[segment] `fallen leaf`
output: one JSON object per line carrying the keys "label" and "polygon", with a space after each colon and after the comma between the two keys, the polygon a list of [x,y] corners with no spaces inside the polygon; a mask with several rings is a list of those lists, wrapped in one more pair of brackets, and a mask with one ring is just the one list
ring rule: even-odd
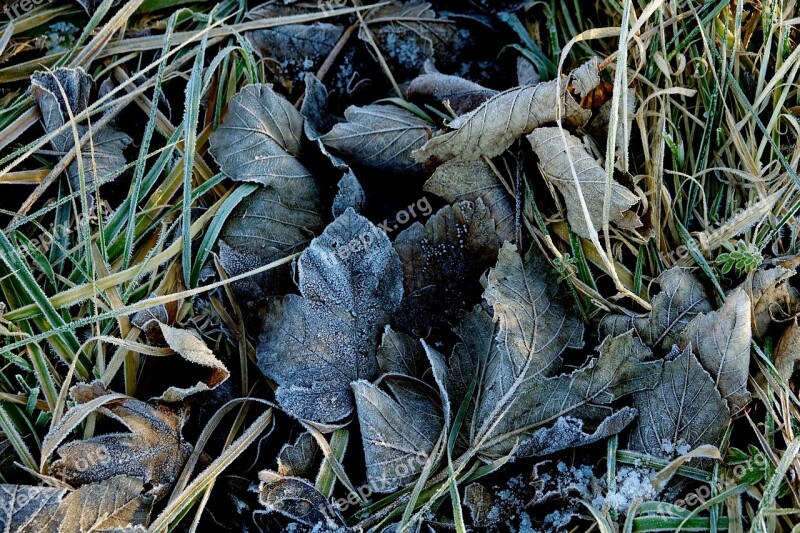
{"label": "fallen leaf", "polygon": [[335,218],[345,212],[348,208],[352,208],[355,212],[360,214],[364,211],[366,202],[365,193],[358,180],[353,173],[350,171],[343,175],[338,184],[338,191],[333,200],[332,213]]}
{"label": "fallen leaf", "polygon": [[515,237],[515,209],[513,198],[508,192],[495,174],[490,165],[483,160],[469,161],[457,161],[453,160],[445,163],[437,168],[425,184],[423,190],[438,196],[453,204],[466,200],[475,202],[479,197],[488,209],[495,220],[496,231],[501,241],[513,241]]}
{"label": "fallen leaf", "polygon": [[[125,425],[131,432],[103,434],[83,440],[69,442],[59,447],[56,452],[59,457],[50,467],[51,474],[71,484],[80,485],[98,482],[120,475],[125,475],[152,485],[152,493],[158,498],[165,494],[179,473],[192,448],[183,438],[181,432],[184,419],[168,407],[156,406],[131,398],[111,401],[101,408],[101,412]],[[107,394],[102,382],[96,381],[91,384],[80,384],[71,389],[72,396],[81,404]]]}
{"label": "fallen leaf", "polygon": [[664,363],[662,375],[658,385],[651,390],[644,390],[634,394],[634,405],[640,415],[631,435],[629,445],[635,451],[668,457],[681,448],[688,450],[704,444],[718,445],[730,418],[730,412],[725,401],[715,385],[712,376],[705,370],[691,351],[691,347],[687,347],[676,359]]}
{"label": "fallen leaf", "polygon": [[[622,161],[623,155],[627,153],[626,147],[627,147],[625,135],[626,128],[630,135],[634,122],[636,107],[636,94],[634,89],[627,89],[627,108],[623,106],[622,100],[619,105],[617,128],[615,134],[615,167],[620,170],[626,168],[625,162]],[[605,146],[608,138],[613,101],[608,99],[600,108],[597,114],[587,126],[588,132]]]}
{"label": "fallen leaf", "polygon": [[325,497],[312,485],[305,480],[293,477],[286,477],[266,470],[259,473],[259,502],[266,508],[266,512],[278,512],[301,524],[312,527],[323,523],[334,529],[342,526],[341,521],[325,511],[329,509],[329,504]]}
{"label": "fallen leaf", "polygon": [[[39,107],[46,133],[50,133],[70,122],[70,115],[75,116],[85,111],[91,98],[92,78],[81,68],[59,68],[53,71],[37,71],[31,77],[31,93]],[[89,187],[96,181],[104,184],[117,171],[127,164],[123,151],[133,141],[130,137],[109,125],[99,129],[92,128],[91,140],[83,144],[80,150],[80,155],[85,185]],[[50,141],[52,148],[61,154],[65,154],[75,146],[75,137],[72,128],[68,128]],[[67,169],[68,178],[74,190],[80,190],[80,167],[76,156]],[[88,125],[82,124],[75,124],[79,139],[91,130]],[[90,201],[94,198],[90,195]]]}
{"label": "fallen leaf", "polygon": [[[375,385],[364,380],[355,381],[352,386],[354,392],[366,463],[367,476],[370,486],[379,492],[390,492],[413,483],[418,477],[433,451],[444,424],[444,420],[437,393],[426,384],[416,379],[397,375],[385,375]],[[384,385],[389,392],[382,390],[378,384]]]}
{"label": "fallen leaf", "polygon": [[[312,178],[288,181],[281,187],[262,187],[251,194],[239,204],[226,221],[220,234],[220,262],[229,276],[236,276],[265,265],[299,251],[308,244],[315,235],[322,231],[324,223],[320,189]],[[247,300],[260,300],[268,296],[284,293],[288,284],[290,267],[286,265],[234,282],[233,289],[237,295]]]}
{"label": "fallen leaf", "polygon": [[[606,172],[588,152],[580,139],[556,127],[544,127],[534,130],[527,138],[539,159],[543,174],[559,191],[564,197],[569,222],[574,232],[583,238],[592,238],[593,233],[586,219],[583,207],[585,205],[594,232],[602,231],[606,183]],[[620,222],[624,216],[639,200],[637,196],[621,184],[614,182],[611,186],[611,196],[609,216],[609,222]]]}
{"label": "fallen leaf", "polygon": [[597,58],[593,57],[571,72],[571,84],[576,94],[581,98],[586,95],[600,84],[599,67],[599,62]]}
{"label": "fallen leaf", "polygon": [[713,311],[703,286],[695,275],[688,270],[677,266],[663,272],[656,280],[661,289],[651,300],[652,311],[647,314],[630,316],[619,314],[608,314],[600,321],[600,336],[611,335],[615,336],[633,328],[648,346],[668,350],[677,343],[680,334],[697,315]]}
{"label": "fallen leaf", "polygon": [[781,337],[774,351],[774,365],[779,375],[784,382],[788,383],[793,374],[798,361],[800,361],[800,327],[796,320],[791,322]]}
{"label": "fallen leaf", "polygon": [[464,491],[464,505],[469,509],[472,520],[472,524],[477,527],[487,527],[489,524],[489,514],[494,506],[494,498],[491,492],[482,485],[478,483],[472,483],[467,485]]}
{"label": "fallen leaf", "polygon": [[451,121],[447,127],[453,131],[438,134],[412,155],[418,161],[424,161],[430,158],[443,162],[451,159],[475,160],[483,157],[495,157],[506,151],[515,140],[546,124],[555,122],[560,116],[564,124],[573,127],[583,126],[591,116],[591,111],[582,109],[568,92],[568,80],[561,79],[506,90],[489,99],[476,109]]}
{"label": "fallen leaf", "polygon": [[321,454],[318,446],[310,433],[306,432],[300,435],[293,444],[287,444],[282,447],[278,455],[278,475],[288,477],[308,477],[311,473],[314,465]]}
{"label": "fallen leaf", "polygon": [[209,136],[210,151],[224,173],[233,180],[280,186],[291,180],[310,179],[312,174],[300,161],[303,127],[303,119],[299,112],[283,97],[276,93],[270,84],[253,84],[245,87],[234,96],[229,103],[227,115],[218,128]]}
{"label": "fallen leaf", "polygon": [[461,115],[471,111],[492,97],[496,95],[498,91],[486,88],[469,80],[456,76],[443,74],[436,72],[431,72],[420,75],[411,82],[407,90],[407,97],[411,99],[420,98],[432,98],[438,103],[447,102],[456,114]]}
{"label": "fallen leaf", "polygon": [[317,22],[312,24],[290,24],[246,32],[245,36],[250,43],[258,57],[265,60],[264,64],[271,71],[274,79],[281,80],[287,90],[293,90],[294,84],[300,82],[304,73],[316,71],[330,54],[345,29],[341,25],[324,22]]}
{"label": "fallen leaf", "polygon": [[430,218],[424,226],[418,222],[399,234],[395,240],[394,247],[402,263],[404,274],[404,297],[395,320],[413,333],[425,338],[438,328],[449,329],[460,310],[471,308],[479,299],[481,289],[480,276],[496,261],[501,242],[496,233],[494,219],[479,197],[474,203],[467,201],[443,208]]}
{"label": "fallen leaf", "polygon": [[746,389],[749,373],[751,334],[751,304],[748,296],[743,290],[737,289],[728,295],[723,305],[719,310],[696,316],[679,336],[678,341],[681,346],[691,343],[701,365],[708,371],[722,395],[726,400],[732,413],[740,411],[749,400],[750,396]]}
{"label": "fallen leaf", "polygon": [[283,313],[266,323],[257,351],[260,370],[279,385],[276,397],[284,409],[294,417],[325,423],[340,421],[349,415],[354,405],[349,383],[361,379],[371,379],[377,371],[375,352],[381,332],[402,298],[402,272],[400,262],[386,235],[366,219],[349,209],[325,229],[302,254],[298,260],[299,286],[302,296],[288,295],[284,300]]}
{"label": "fallen leaf", "polygon": [[119,476],[86,485],[74,491],[57,488],[20,485],[0,484],[0,530],[9,533],[78,533],[128,531],[140,531],[135,527],[147,524],[153,500],[141,480],[124,476]]}
{"label": "fallen leaf", "polygon": [[427,369],[424,349],[419,341],[401,332],[394,331],[390,326],[386,326],[381,343],[377,351],[377,360],[379,369],[382,374],[394,373],[418,378],[422,378]]}
{"label": "fallen leaf", "polygon": [[345,114],[346,122],[336,124],[331,131],[319,138],[325,145],[336,150],[355,163],[369,168],[397,173],[416,172],[422,168],[411,158],[411,152],[424,144],[429,138],[433,125],[408,110],[393,105],[381,104],[374,104],[363,107],[352,106],[346,109]]}
{"label": "fallen leaf", "polygon": [[800,309],[800,293],[789,284],[789,280],[795,273],[795,269],[778,266],[773,268],[756,270],[750,283],[746,283],[743,287],[747,290],[753,305],[753,333],[758,340],[765,335],[772,321],[785,319],[791,316],[796,310]]}
{"label": "fallen leaf", "polygon": [[191,363],[205,367],[209,370],[207,378],[190,387],[182,388],[175,386],[171,386],[160,396],[154,399],[156,400],[171,403],[181,401],[192,395],[202,392],[213,390],[228,379],[230,373],[224,364],[216,358],[214,354],[197,334],[191,330],[176,328],[160,322],[159,326],[163,337],[167,345],[180,356]]}

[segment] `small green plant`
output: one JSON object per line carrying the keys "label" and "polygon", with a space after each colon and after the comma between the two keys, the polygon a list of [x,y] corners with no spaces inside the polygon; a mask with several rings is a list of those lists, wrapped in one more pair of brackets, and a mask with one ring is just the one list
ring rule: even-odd
{"label": "small green plant", "polygon": [[760,251],[756,245],[752,244],[747,244],[743,241],[739,241],[736,246],[732,251],[719,254],[714,263],[719,267],[722,274],[726,275],[734,268],[737,276],[754,271],[761,265],[763,258]]}

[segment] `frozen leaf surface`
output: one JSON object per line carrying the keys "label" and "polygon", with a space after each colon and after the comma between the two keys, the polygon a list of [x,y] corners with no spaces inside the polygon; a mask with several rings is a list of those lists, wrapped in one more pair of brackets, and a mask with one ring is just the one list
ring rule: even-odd
{"label": "frozen leaf surface", "polygon": [[9,533],[70,533],[109,532],[129,529],[147,522],[153,500],[140,480],[123,476],[118,476],[104,481],[87,485],[75,491],[55,488],[4,484],[0,485],[0,530]]}
{"label": "frozen leaf surface", "polygon": [[[567,211],[567,217],[574,232],[585,238],[591,238],[592,234],[586,220],[581,201],[585,203],[592,226],[596,232],[603,229],[603,211],[606,182],[606,172],[588,152],[580,139],[556,127],[543,127],[535,130],[527,137],[539,159],[542,170],[545,176],[559,191],[564,197]],[[613,182],[612,186],[609,222],[619,222],[625,215],[638,201],[638,197],[619,183]]]}
{"label": "frozen leaf surface", "polygon": [[183,400],[192,395],[202,392],[212,390],[228,379],[230,373],[224,364],[218,359],[202,339],[194,331],[177,328],[163,323],[159,324],[162,335],[167,345],[185,360],[208,369],[208,375],[206,379],[190,387],[184,388],[172,386],[156,399],[165,402],[177,402]]}
{"label": "frozen leaf surface", "polygon": [[256,182],[265,185],[283,185],[287,180],[308,179],[312,174],[300,161],[303,119],[299,112],[284,98],[275,92],[270,84],[253,84],[245,87],[231,99],[227,115],[219,127],[210,137],[210,151],[224,173],[236,181]]}
{"label": "frozen leaf surface", "polygon": [[310,433],[306,432],[299,436],[293,444],[287,444],[283,446],[278,455],[278,474],[282,476],[307,477],[312,471],[312,469],[319,455],[320,450],[313,437]]}
{"label": "frozen leaf surface", "polygon": [[671,455],[667,452],[681,446],[695,447],[702,444],[718,445],[730,417],[727,404],[715,385],[712,377],[701,365],[688,346],[677,358],[664,364],[661,380],[655,388],[634,394],[634,407],[639,411],[639,419],[632,432],[629,445],[633,450],[652,454]]}
{"label": "frozen leaf surface", "polygon": [[348,171],[341,178],[338,185],[338,191],[334,198],[332,208],[333,216],[336,217],[345,212],[348,208],[352,208],[356,213],[360,213],[364,211],[366,203],[365,193],[358,180],[352,172]]}
{"label": "frozen leaf surface", "polygon": [[450,327],[460,310],[471,308],[477,302],[481,290],[480,277],[496,260],[501,243],[496,232],[494,218],[479,197],[475,202],[464,201],[452,206],[445,206],[424,224],[416,223],[398,235],[394,244],[403,266],[404,273],[405,295],[396,320],[415,334],[426,338],[435,327]]}
{"label": "frozen leaf surface", "polygon": [[600,322],[600,335],[618,335],[630,329],[635,329],[647,345],[668,350],[678,342],[679,335],[698,314],[711,312],[712,308],[704,288],[696,276],[688,270],[676,266],[663,272],[656,280],[662,290],[651,299],[652,311],[645,315],[632,316],[608,314]]}
{"label": "frozen leaf surface", "polygon": [[377,358],[379,369],[382,374],[392,373],[421,378],[426,370],[426,358],[422,345],[419,340],[411,337],[401,332],[394,331],[390,326],[386,326],[381,343],[377,351]]}
{"label": "frozen leaf surface", "polygon": [[[75,116],[85,111],[91,98],[92,80],[83,69],[60,68],[50,72],[35,72],[31,78],[31,92],[39,107],[46,133],[50,133],[70,122],[70,115]],[[91,140],[81,146],[80,155],[85,184],[89,186],[96,181],[103,183],[127,163],[123,151],[133,141],[130,137],[109,125],[99,129],[92,129]],[[51,145],[55,151],[64,154],[76,146],[74,133],[71,127],[56,135],[51,141]],[[74,190],[80,190],[80,167],[76,157],[68,167],[67,174]],[[78,123],[75,128],[80,139],[91,129],[87,125]]]}
{"label": "frozen leaf surface", "polygon": [[363,107],[351,106],[345,112],[346,121],[335,125],[331,131],[321,137],[321,141],[327,146],[338,151],[354,163],[379,170],[386,170],[398,173],[418,171],[420,167],[411,157],[411,152],[424,144],[430,136],[432,125],[408,110],[392,105],[374,104]]}
{"label": "frozen leaf surface", "polygon": [[371,486],[382,492],[389,492],[415,482],[433,450],[445,422],[436,392],[423,382],[402,376],[388,375],[381,380],[389,392],[382,390],[378,385],[362,380],[352,383],[355,398],[367,469],[367,477]]}
{"label": "frozen leaf surface", "polygon": [[402,271],[400,262],[386,235],[365,218],[349,209],[314,239],[298,260],[299,286],[302,296],[290,295],[285,298],[283,312],[267,322],[258,347],[259,366],[264,373],[279,384],[276,397],[286,411],[297,418],[326,423],[339,421],[348,416],[354,407],[349,383],[362,379],[371,379],[377,371],[375,352],[381,332],[402,298]]}
{"label": "frozen leaf surface", "polygon": [[447,75],[436,72],[431,72],[419,76],[412,81],[407,90],[408,99],[429,97],[439,102],[447,101],[456,114],[461,115],[471,111],[493,96],[497,95],[497,90],[489,89],[471,81],[457,76]]}
{"label": "frozen leaf surface", "polygon": [[479,197],[488,209],[495,220],[496,231],[501,241],[513,241],[515,237],[515,210],[513,199],[495,174],[489,164],[482,160],[470,161],[457,161],[453,160],[439,166],[424,185],[424,191],[432,193],[454,204],[466,200],[475,202]]}
{"label": "frozen leaf surface", "polygon": [[259,502],[265,506],[267,512],[277,512],[284,515],[301,524],[312,527],[319,524],[326,524],[335,528],[341,525],[323,511],[328,508],[329,503],[326,499],[313,485],[302,479],[294,477],[285,477],[270,471],[261,471],[259,475]]}
{"label": "frozen leaf surface", "polygon": [[750,294],[753,307],[753,333],[760,339],[767,331],[774,319],[785,319],[797,310],[800,305],[800,295],[796,289],[789,284],[789,280],[795,273],[794,269],[779,266],[771,269],[760,269],[754,273],[751,286],[744,286]]}
{"label": "frozen leaf surface", "polygon": [[800,361],[800,326],[797,321],[793,321],[782,335],[775,349],[774,356],[774,365],[780,376],[784,382],[788,383],[793,374],[798,361]]}
{"label": "frozen leaf surface", "polygon": [[[325,226],[319,188],[314,179],[291,180],[280,187],[264,187],[258,189],[240,203],[227,220],[220,234],[220,259],[223,267],[230,276],[235,276],[265,265],[299,251],[309,243]],[[258,300],[268,296],[282,293],[287,286],[289,267],[285,266],[246,278],[233,284],[234,292],[248,300]]]}
{"label": "frozen leaf surface", "polygon": [[[59,447],[56,453],[61,457],[51,465],[51,474],[70,483],[80,485],[101,481],[119,475],[126,475],[152,485],[154,494],[159,496],[164,494],[177,476],[191,450],[191,446],[183,440],[181,433],[183,418],[167,407],[156,406],[131,398],[127,398],[106,403],[101,412],[125,425],[131,432],[104,434],[84,440],[70,442]],[[81,404],[109,393],[103,387],[101,382],[74,386],[70,393]],[[57,434],[55,427],[50,433]]]}
{"label": "frozen leaf surface", "polygon": [[452,131],[440,134],[429,141],[413,155],[417,160],[422,161],[432,158],[443,162],[451,159],[476,160],[484,156],[495,157],[507,150],[515,140],[543,125],[555,122],[560,114],[564,125],[581,126],[592,116],[590,111],[582,109],[567,91],[568,80],[561,80],[558,87],[556,79],[547,82],[515,88],[499,93],[474,110],[453,120],[448,126]]}
{"label": "frozen leaf surface", "polygon": [[747,382],[749,373],[751,332],[751,305],[748,295],[741,289],[737,289],[728,296],[720,310],[696,316],[678,338],[682,346],[691,343],[702,366],[708,371],[722,395],[727,400],[731,411],[736,414],[748,401]]}

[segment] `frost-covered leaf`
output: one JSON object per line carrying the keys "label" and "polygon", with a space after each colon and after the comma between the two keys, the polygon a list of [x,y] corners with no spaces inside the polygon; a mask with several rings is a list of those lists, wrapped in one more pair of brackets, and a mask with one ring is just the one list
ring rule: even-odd
{"label": "frost-covered leaf", "polygon": [[394,331],[390,326],[386,326],[381,343],[377,351],[377,358],[379,369],[382,374],[392,373],[421,378],[426,370],[426,359],[423,347],[419,341],[401,332]]}
{"label": "frost-covered leaf", "polygon": [[[327,111],[328,103],[328,91],[324,84],[312,74],[305,75],[305,92],[300,112],[305,121],[303,125],[306,136],[312,141],[316,141],[325,133],[331,130],[337,122],[336,117]],[[324,147],[320,142],[320,146]]]}
{"label": "frost-covered leaf", "polygon": [[[588,212],[591,223],[595,231],[601,231],[603,227],[603,211],[606,182],[606,172],[588,152],[580,139],[556,127],[543,127],[535,130],[527,137],[539,159],[543,174],[559,191],[564,197],[569,222],[574,232],[585,238],[591,238],[592,234],[587,223],[581,202],[582,198]],[[627,211],[638,202],[638,197],[622,185],[614,182],[612,186],[609,222],[618,222],[624,218]]]}
{"label": "frost-covered leaf", "polygon": [[312,24],[291,24],[251,31],[245,34],[258,57],[265,60],[264,65],[273,72],[274,77],[282,82],[287,90],[292,91],[294,84],[301,81],[303,73],[317,71],[333,49],[344,30],[341,25],[324,22],[317,22]]}
{"label": "frost-covered leaf", "polygon": [[700,363],[709,373],[723,397],[727,400],[731,412],[737,413],[748,401],[747,383],[749,372],[751,333],[751,304],[748,296],[743,290],[737,289],[728,295],[723,305],[718,311],[697,315],[680,335],[678,341],[683,345],[691,343]]}
{"label": "frost-covered leaf", "polygon": [[474,203],[467,201],[443,208],[430,218],[424,226],[418,222],[399,234],[393,243],[403,265],[404,275],[405,295],[396,319],[398,323],[420,337],[426,337],[437,327],[449,328],[460,310],[469,309],[478,301],[481,288],[480,277],[496,260],[501,243],[496,232],[494,218],[479,197]]}
{"label": "frost-covered leaf", "polygon": [[281,315],[267,321],[257,350],[260,370],[280,385],[275,395],[284,409],[293,416],[323,423],[340,421],[349,415],[354,405],[349,383],[361,379],[371,379],[377,371],[375,352],[381,332],[402,298],[402,271],[400,262],[386,235],[365,218],[349,209],[325,229],[302,254],[298,260],[299,286],[302,296],[290,295],[284,299],[284,307]]}
{"label": "frost-covered leaf", "polygon": [[746,283],[742,286],[749,293],[753,307],[753,333],[758,339],[765,335],[772,321],[784,319],[790,316],[800,308],[800,295],[796,289],[789,284],[789,280],[795,273],[795,269],[779,266],[769,269],[762,269],[755,272],[752,278],[752,284]]}
{"label": "frost-covered leaf", "polygon": [[[119,475],[130,476],[153,486],[153,494],[159,497],[165,493],[177,476],[192,447],[184,441],[181,432],[184,418],[165,406],[156,406],[131,398],[125,398],[106,403],[100,411],[126,426],[130,431],[126,433],[113,433],[100,435],[84,440],[68,442],[57,449],[58,458],[51,466],[52,475],[76,485],[98,482]],[[109,393],[98,380],[90,384],[80,384],[71,389],[72,396],[81,404]]]}
{"label": "frost-covered leaf", "polygon": [[446,101],[456,114],[461,115],[471,111],[493,96],[497,95],[497,90],[489,89],[471,81],[457,76],[447,75],[436,72],[429,72],[419,76],[412,81],[407,90],[408,99],[432,97],[438,104]]}
{"label": "frost-covered leaf", "polygon": [[618,335],[632,328],[636,330],[647,345],[668,350],[677,343],[679,335],[698,314],[711,312],[712,308],[704,288],[697,277],[688,270],[677,266],[663,272],[656,281],[662,290],[651,299],[652,310],[649,314],[631,316],[610,314],[605,316],[600,322],[600,336]]}
{"label": "frost-covered leaf", "polygon": [[[50,133],[70,122],[70,115],[75,116],[85,111],[91,98],[92,78],[81,68],[59,68],[53,71],[37,71],[31,77],[31,92],[39,107],[46,133]],[[103,183],[127,163],[122,151],[133,141],[130,137],[109,125],[99,129],[92,128],[92,139],[81,146],[80,155],[85,183],[88,187],[96,181]],[[51,139],[51,145],[55,151],[64,154],[75,146],[75,137],[71,127]],[[76,157],[68,167],[67,174],[74,190],[80,190],[80,168]],[[75,125],[79,138],[83,137],[90,129],[86,124]]]}
{"label": "frost-covered leaf", "polygon": [[688,346],[677,358],[664,364],[660,381],[655,388],[634,394],[634,407],[639,411],[639,417],[631,435],[629,445],[635,451],[668,457],[676,450],[691,449],[702,444],[718,445],[730,418],[728,406],[715,385],[712,377],[701,365]]}
{"label": "frost-covered leaf", "polygon": [[[471,311],[462,313],[458,323],[452,330],[462,341],[455,345],[449,362],[448,383],[448,392],[451,402],[458,408],[465,398],[472,381],[478,377],[481,370],[490,358],[495,345],[494,340],[498,333],[498,324],[493,320],[491,308],[484,303],[475,306]],[[470,416],[466,417],[466,422],[470,421],[476,399],[474,395],[470,409]]]}
{"label": "frost-covered leaf", "polygon": [[267,512],[278,512],[301,524],[312,527],[318,524],[327,525],[334,528],[342,525],[338,517],[334,517],[335,511],[325,512],[332,509],[325,497],[311,484],[304,480],[294,477],[286,477],[266,470],[259,472],[259,502],[265,507]]}
{"label": "frost-covered leaf", "polygon": [[0,530],[7,533],[70,533],[109,532],[128,529],[147,523],[154,498],[148,493],[141,480],[123,476],[118,476],[107,480],[86,485],[74,491],[56,488],[19,485],[0,484]]}
{"label": "frost-covered leaf", "polygon": [[327,146],[340,152],[352,162],[374,169],[390,171],[394,173],[415,172],[421,168],[411,157],[411,152],[421,146],[428,140],[433,125],[407,110],[393,105],[381,104],[374,104],[363,107],[351,106],[345,112],[346,121],[335,125],[331,131],[321,137],[321,141]]}
{"label": "frost-covered leaf", "polygon": [[[365,18],[369,28],[382,54],[392,67],[416,73],[420,71],[427,60],[434,60],[438,64],[452,64],[457,60],[460,51],[470,43],[470,35],[452,21],[437,15],[429,3],[417,1],[395,1],[371,11]],[[364,25],[359,27],[359,36],[363,41],[369,42]]]}
{"label": "frost-covered leaf", "polygon": [[[315,235],[322,231],[324,224],[323,210],[319,188],[314,179],[291,180],[279,188],[275,187],[261,187],[243,200],[231,214],[224,225],[220,235],[220,259],[223,267],[230,276],[235,276],[265,265],[299,251],[310,242]],[[259,300],[265,297],[285,292],[290,266],[280,267],[233,283],[233,289],[238,295],[248,300]]]}
{"label": "frost-covered leaf", "polygon": [[[363,380],[356,381],[352,385],[355,396],[358,416],[365,456],[368,482],[379,492],[390,492],[414,482],[430,457],[443,426],[444,420],[437,393],[426,384],[415,379],[396,375],[386,375],[376,385]],[[378,384],[383,384],[389,392],[382,390]]]}
{"label": "frost-covered leaf", "polygon": [[340,180],[338,186],[338,191],[334,198],[332,208],[333,216],[336,217],[345,212],[348,208],[352,208],[357,213],[361,213],[364,211],[366,202],[364,191],[355,175],[350,171],[344,174]]}
{"label": "frost-covered leaf", "polygon": [[[626,141],[625,136],[625,124],[624,120],[627,121],[627,130],[631,134],[636,108],[636,91],[631,88],[627,90],[627,109],[620,103],[618,114],[617,128],[615,134],[615,166],[620,170],[624,168],[622,158]],[[597,114],[587,126],[588,132],[605,146],[608,136],[613,100],[607,100],[598,110]]]}
{"label": "frost-covered leaf", "polygon": [[591,117],[591,111],[583,110],[567,90],[568,80],[553,80],[547,82],[510,89],[496,95],[471,112],[461,116],[449,123],[448,128],[454,130],[437,135],[414,153],[415,160],[422,161],[433,158],[442,162],[452,159],[475,160],[483,156],[494,157],[503,153],[517,139],[543,125],[555,122],[560,113],[564,125],[580,127]]}
{"label": "frost-covered leaf", "polygon": [[485,527],[489,525],[489,515],[494,505],[494,499],[492,493],[482,485],[478,483],[472,483],[465,488],[464,495],[464,505],[469,509],[473,525],[479,527]]}
{"label": "frost-covered leaf", "polygon": [[775,348],[774,355],[774,365],[779,375],[784,382],[788,383],[800,359],[800,326],[796,320],[791,322],[781,337]]}
{"label": "frost-covered leaf", "polygon": [[599,62],[597,58],[593,57],[572,72],[571,77],[571,82],[575,92],[578,96],[582,97],[586,95],[600,84],[599,69]]}
{"label": "frost-covered leaf", "polygon": [[[479,448],[485,457],[498,457],[510,452],[518,441],[523,441],[517,454],[549,453],[569,446],[578,445],[606,436],[624,427],[632,418],[632,411],[621,411],[615,414],[610,404],[620,397],[655,386],[659,378],[661,362],[646,362],[652,353],[631,331],[618,337],[608,338],[599,346],[599,356],[572,373],[549,377],[538,373],[534,365],[499,347],[487,365],[481,393],[480,406],[475,415],[478,422],[473,438],[473,447]],[[562,324],[554,321],[549,327],[533,332],[534,336],[543,337],[540,342],[555,341],[557,345],[563,345],[564,339],[553,335]],[[535,432],[553,424],[564,424],[566,433],[546,432],[551,438],[550,443],[542,443],[542,435]],[[501,321],[498,343],[509,334]],[[596,427],[594,434],[585,432],[584,423]],[[584,422],[579,426],[568,419],[579,419]],[[533,432],[534,438],[528,443],[525,438]]]}
{"label": "frost-covered leaf", "polygon": [[630,424],[636,417],[637,413],[635,409],[625,407],[607,417],[590,433],[584,431],[584,420],[568,416],[559,417],[553,426],[539,429],[521,443],[516,453],[525,456],[543,456],[567,449],[583,446],[609,437],[618,434]]}
{"label": "frost-covered leaf", "polygon": [[231,99],[226,117],[210,138],[210,151],[224,173],[233,180],[254,182],[266,185],[284,185],[288,180],[309,179],[312,174],[300,161],[303,126],[303,117],[286,99],[275,92],[270,84],[253,84],[245,87]]}
{"label": "frost-covered leaf", "polygon": [[310,475],[314,465],[320,455],[320,450],[313,437],[310,433],[306,432],[300,435],[293,444],[287,444],[282,447],[278,456],[278,474],[282,476],[297,477],[306,477]]}
{"label": "frost-covered leaf", "polygon": [[476,201],[479,197],[488,209],[495,220],[496,229],[501,241],[513,241],[515,237],[515,210],[513,199],[495,174],[491,167],[483,159],[474,161],[449,161],[437,168],[425,184],[423,190],[436,195],[454,204],[463,200]]}
{"label": "frost-covered leaf", "polygon": [[167,345],[185,360],[208,369],[208,374],[205,380],[199,382],[192,386],[184,388],[171,386],[160,396],[155,399],[166,402],[177,402],[197,393],[212,390],[228,379],[230,373],[224,364],[218,359],[202,339],[194,332],[190,330],[177,328],[162,323],[159,324],[162,335]]}

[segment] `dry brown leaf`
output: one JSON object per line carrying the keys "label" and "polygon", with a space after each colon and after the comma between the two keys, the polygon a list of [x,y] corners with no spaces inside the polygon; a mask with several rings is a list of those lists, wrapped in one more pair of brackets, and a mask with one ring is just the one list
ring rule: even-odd
{"label": "dry brown leaf", "polygon": [[97,533],[119,531],[145,531],[137,528],[147,523],[153,500],[141,480],[124,476],[117,476],[104,481],[90,484],[73,491],[58,488],[4,484],[0,485],[0,529],[5,533]]}
{"label": "dry brown leaf", "polygon": [[[593,235],[586,220],[581,200],[585,203],[591,223],[595,231],[601,231],[603,227],[603,214],[606,185],[606,172],[588,152],[580,139],[556,127],[543,127],[535,130],[527,137],[540,160],[540,165],[545,176],[559,191],[564,197],[567,211],[567,217],[574,232],[583,238],[592,238]],[[611,189],[610,222],[625,220],[627,226],[629,222],[624,216],[639,200],[637,196],[621,184],[614,182]]]}
{"label": "dry brown leaf", "polygon": [[774,365],[779,375],[785,383],[788,383],[800,358],[800,327],[796,319],[788,327],[781,337],[774,351]]}
{"label": "dry brown leaf", "polygon": [[[191,450],[191,445],[184,441],[181,432],[185,418],[168,407],[156,406],[131,398],[110,401],[100,411],[125,425],[131,432],[106,434],[64,444],[55,452],[61,457],[50,466],[52,475],[75,485],[94,483],[119,475],[130,476],[153,486],[153,494],[157,497],[164,495],[177,476]],[[89,384],[80,384],[71,389],[72,397],[81,404],[110,393],[99,380]]]}
{"label": "dry brown leaf", "polygon": [[502,154],[517,139],[543,125],[555,122],[560,115],[563,124],[570,127],[583,126],[591,116],[591,111],[582,109],[568,91],[569,80],[560,79],[512,89],[499,93],[468,114],[460,116],[448,124],[449,131],[436,136],[412,155],[417,161],[425,161],[431,158],[443,162],[451,159],[474,160],[486,156],[491,158]]}
{"label": "dry brown leaf", "polygon": [[778,266],[770,269],[762,269],[755,272],[751,283],[745,283],[744,287],[749,293],[753,307],[753,334],[758,340],[764,335],[772,322],[776,320],[783,320],[788,318],[800,308],[800,295],[796,289],[789,285],[789,280],[795,273],[795,269]]}
{"label": "dry brown leaf", "polygon": [[193,331],[173,327],[160,322],[160,329],[164,339],[168,346],[179,355],[189,362],[208,368],[209,373],[206,379],[192,386],[185,388],[170,386],[162,395],[154,399],[166,402],[177,402],[197,393],[212,390],[228,379],[230,373],[223,363],[219,361],[201,338]]}

